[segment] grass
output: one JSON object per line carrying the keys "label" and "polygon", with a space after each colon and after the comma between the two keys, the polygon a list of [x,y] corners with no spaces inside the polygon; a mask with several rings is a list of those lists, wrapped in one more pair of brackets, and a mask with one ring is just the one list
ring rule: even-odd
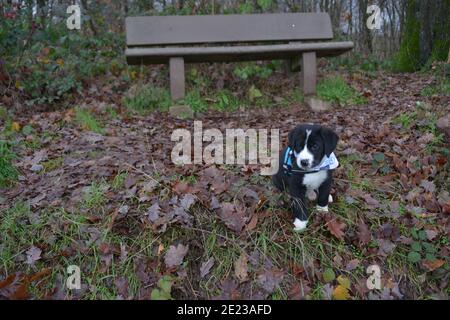
{"label": "grass", "polygon": [[103,134],[105,133],[104,129],[100,124],[96,118],[87,110],[79,108],[76,108],[75,118],[77,123],[85,130],[91,131],[98,134]]}
{"label": "grass", "polygon": [[436,85],[432,86],[432,85],[426,87],[421,90],[421,96],[427,97],[440,94],[445,95],[450,95],[450,80],[448,77],[441,81]]}
{"label": "grass", "polygon": [[145,85],[139,85],[131,88],[129,92],[124,96],[123,101],[124,105],[132,110],[136,111],[140,113],[144,113],[149,112],[155,110],[162,110],[166,111],[172,105],[170,97],[168,90],[155,87],[150,84]]}
{"label": "grass", "polygon": [[59,168],[63,165],[64,161],[64,157],[60,156],[62,157],[59,157],[42,162],[42,164],[44,168],[44,172],[49,172],[55,170]]}
{"label": "grass", "polygon": [[[310,231],[301,233],[292,232],[287,217],[288,212],[270,200],[264,210],[271,213],[258,222],[258,228],[242,236],[230,231],[215,215],[199,206],[193,207],[194,229],[172,224],[164,234],[158,234],[147,228],[142,228],[133,218],[126,221],[128,231],[124,233],[114,228],[110,229],[111,218],[108,214],[108,201],[104,193],[110,189],[119,192],[123,191],[127,172],[119,172],[109,185],[105,181],[94,182],[86,190],[79,207],[103,213],[102,219],[97,222],[89,222],[83,213],[76,211],[70,213],[61,208],[43,210],[38,217],[33,215],[28,204],[19,202],[2,213],[3,218],[0,222],[0,269],[5,274],[19,270],[29,273],[48,267],[52,267],[52,273],[39,284],[33,284],[30,289],[37,296],[43,297],[45,290],[50,290],[58,275],[65,275],[66,267],[73,264],[80,266],[82,273],[82,283],[92,288],[81,298],[86,299],[115,299],[118,293],[113,281],[119,277],[128,279],[130,295],[137,297],[142,287],[136,272],[137,265],[155,259],[162,262],[152,271],[160,274],[164,254],[171,245],[180,241],[184,244],[192,244],[184,261],[188,273],[188,281],[175,277],[163,280],[168,282],[152,287],[152,298],[187,298],[192,290],[203,292],[202,296],[211,298],[220,294],[219,284],[224,279],[234,276],[234,263],[244,251],[249,256],[255,253],[260,256],[256,267],[249,263],[249,280],[257,282],[258,270],[267,260],[286,272],[278,288],[270,295],[269,299],[287,299],[293,283],[299,282],[291,266],[298,265],[304,268],[304,277],[314,279],[310,284],[310,299],[322,299],[325,282],[316,276],[326,268],[331,268],[335,274],[347,277],[352,285],[367,278],[364,266],[370,259],[369,247],[377,248],[378,244],[374,240],[365,248],[356,247],[350,242],[345,242],[332,237],[323,222],[320,214],[311,210],[311,220],[319,221],[314,227],[311,223]],[[408,254],[418,246],[399,245],[386,258],[382,270],[392,277],[406,276],[410,285],[415,287],[415,292],[424,295],[415,264],[408,260]],[[346,224],[346,233],[356,233],[358,220],[364,217],[370,229],[375,230],[387,222],[397,225],[398,221],[376,216],[365,216],[360,202],[349,204],[338,198],[330,207],[335,217]],[[104,255],[99,248],[101,243],[118,248],[125,245],[128,255],[121,261],[115,252],[110,265],[105,265]],[[33,266],[25,265],[23,258],[26,251],[33,245],[43,249],[43,257]],[[212,257],[216,260],[208,276],[200,280],[196,274],[200,264]],[[421,255],[436,251],[442,238],[432,242],[421,239]],[[335,262],[337,256],[346,260],[359,259],[360,263],[354,270],[350,271]],[[360,160],[350,156],[341,164],[346,169]],[[356,184],[352,187],[372,190],[370,184],[366,183]],[[400,228],[403,235],[410,236],[414,231],[409,228]],[[97,230],[99,238],[94,242],[89,230]],[[391,201],[377,194],[371,193],[381,201]],[[165,293],[162,288],[170,285],[174,287]],[[74,250],[70,255],[60,254],[68,250]],[[137,211],[145,212],[145,207],[138,206]],[[353,297],[359,297],[357,292],[351,292]],[[193,183],[194,177],[185,180]],[[433,221],[425,221],[429,225]]]}
{"label": "grass", "polygon": [[329,102],[336,103],[342,106],[349,105],[360,105],[365,103],[366,99],[359,93],[348,85],[343,78],[337,76],[335,77],[326,78],[319,82],[317,89],[317,96],[322,99]]}
{"label": "grass", "polygon": [[17,157],[11,149],[9,143],[0,139],[0,189],[9,186],[13,182],[17,180],[19,172],[13,165],[12,161]]}
{"label": "grass", "polygon": [[88,187],[85,191],[83,195],[83,199],[82,206],[89,209],[97,208],[101,206],[106,202],[106,198],[104,194],[105,192],[109,187],[105,182],[93,182],[90,187]]}

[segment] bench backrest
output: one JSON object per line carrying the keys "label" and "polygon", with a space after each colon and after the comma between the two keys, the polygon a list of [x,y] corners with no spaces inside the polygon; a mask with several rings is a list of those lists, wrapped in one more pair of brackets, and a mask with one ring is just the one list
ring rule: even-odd
{"label": "bench backrest", "polygon": [[173,16],[155,16],[127,17],[126,22],[127,46],[152,46],[213,43],[253,42],[274,41],[328,40],[334,38],[330,18],[327,13],[283,13],[281,14],[221,15]]}

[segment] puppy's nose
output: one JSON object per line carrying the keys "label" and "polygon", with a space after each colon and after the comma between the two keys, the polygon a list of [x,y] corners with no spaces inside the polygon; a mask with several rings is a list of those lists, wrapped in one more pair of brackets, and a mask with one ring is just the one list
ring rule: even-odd
{"label": "puppy's nose", "polygon": [[301,160],[300,162],[302,167],[307,167],[309,165],[309,161],[307,160]]}

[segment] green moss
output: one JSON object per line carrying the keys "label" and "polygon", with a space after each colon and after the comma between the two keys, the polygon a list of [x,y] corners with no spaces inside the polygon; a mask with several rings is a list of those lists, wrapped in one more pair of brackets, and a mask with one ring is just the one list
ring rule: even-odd
{"label": "green moss", "polygon": [[420,41],[419,37],[420,31],[420,23],[415,15],[417,6],[418,5],[416,0],[409,0],[408,5],[405,29],[405,33],[402,40],[399,52],[394,59],[394,66],[393,64],[394,71],[401,72],[412,72],[418,70],[420,67]]}

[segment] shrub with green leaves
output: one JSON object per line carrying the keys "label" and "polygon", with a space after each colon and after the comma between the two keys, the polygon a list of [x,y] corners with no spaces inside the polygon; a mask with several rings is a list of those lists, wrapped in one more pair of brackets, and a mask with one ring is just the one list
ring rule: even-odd
{"label": "shrub with green leaves", "polygon": [[13,166],[12,161],[16,156],[12,151],[10,147],[6,141],[0,140],[0,189],[9,186],[13,181],[17,180],[18,176],[18,170]]}
{"label": "shrub with green leaves", "polygon": [[65,21],[48,24],[42,29],[38,28],[30,34],[28,19],[25,12],[20,11],[20,16],[15,19],[0,21],[0,54],[4,68],[7,74],[12,75],[12,80],[19,95],[29,106],[55,103],[71,97],[71,95],[81,91],[83,84],[92,80],[92,78],[109,72],[115,75],[119,74],[127,67],[122,52],[122,45],[124,41],[120,35],[106,32],[97,38],[87,37],[78,32],[70,32],[65,25]]}
{"label": "shrub with green leaves", "polygon": [[191,107],[193,111],[198,112],[203,112],[207,110],[208,109],[208,105],[204,98],[201,95],[199,90],[198,89],[189,90],[184,99],[180,100],[180,103],[183,104],[187,105]]}
{"label": "shrub with green leaves", "polygon": [[240,103],[239,99],[234,96],[227,90],[221,90],[217,92],[216,97],[216,101],[213,107],[218,110],[226,111],[230,111],[238,109],[240,105]]}
{"label": "shrub with green leaves", "polygon": [[249,63],[241,63],[236,66],[233,72],[236,76],[244,80],[252,78],[257,76],[264,79],[268,78],[273,72],[274,65],[273,64],[263,65],[262,66],[252,62]]}
{"label": "shrub with green leaves", "polygon": [[170,95],[168,91],[160,88],[155,87],[150,84],[140,86],[136,86],[131,89],[123,99],[123,103],[129,108],[139,112],[143,112],[155,110],[157,109],[162,110],[166,110],[170,107],[171,103]]}
{"label": "shrub with green leaves", "polygon": [[358,92],[347,84],[343,78],[339,77],[330,77],[332,78],[327,78],[320,82],[317,87],[317,93],[318,97],[326,101],[337,103],[342,106],[347,105],[359,105],[365,103],[366,99]]}

